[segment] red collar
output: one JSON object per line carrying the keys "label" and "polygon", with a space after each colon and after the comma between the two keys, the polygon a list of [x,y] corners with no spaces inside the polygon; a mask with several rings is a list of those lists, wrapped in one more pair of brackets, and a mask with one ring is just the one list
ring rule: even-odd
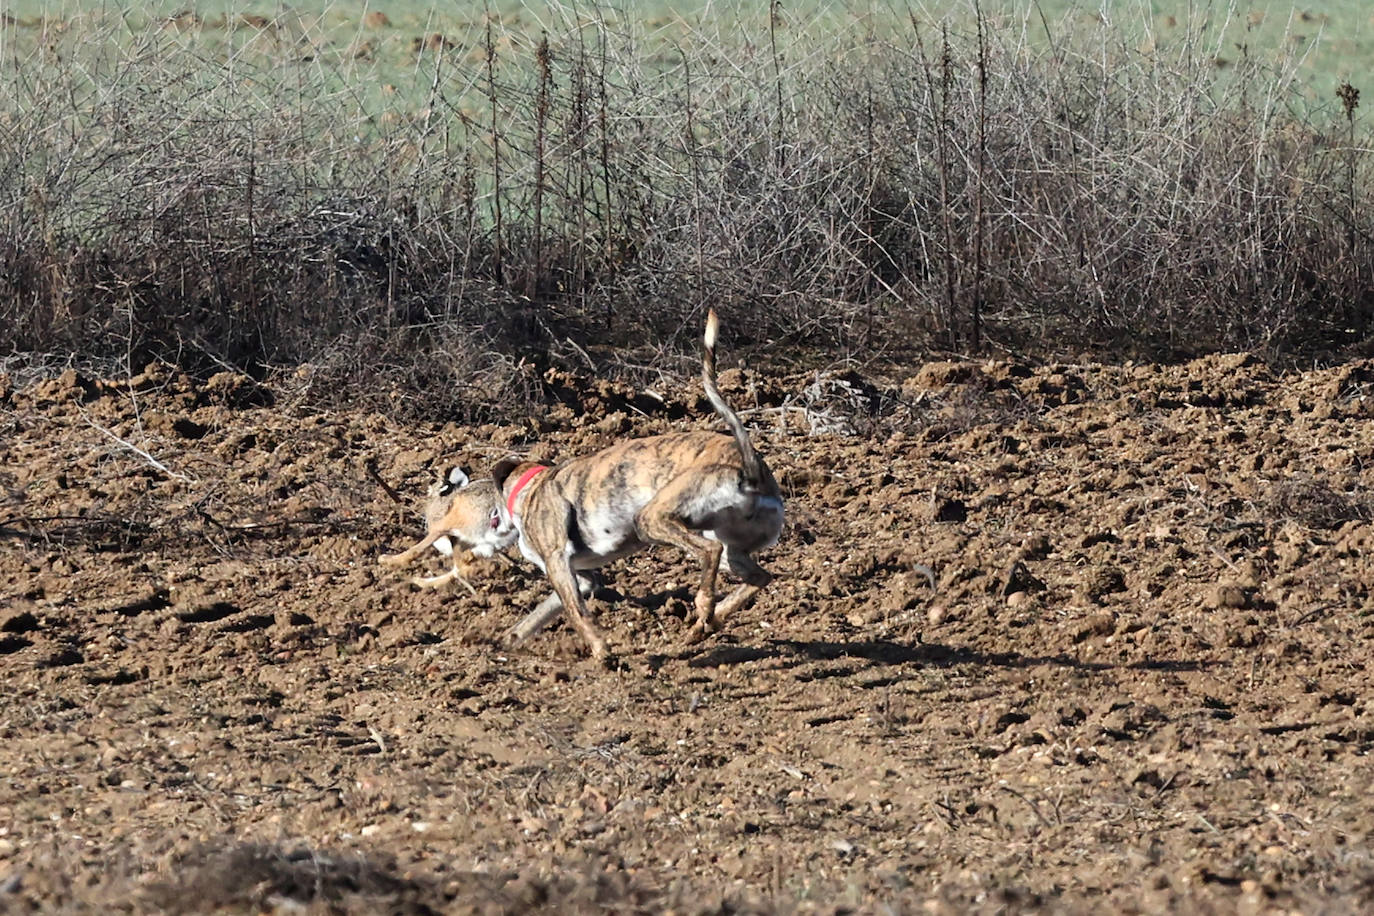
{"label": "red collar", "polygon": [[518,479],[507,500],[507,508],[510,515],[514,516],[514,506],[518,495],[525,486],[537,475],[542,471],[547,470],[547,466],[535,465],[524,472],[524,474]]}

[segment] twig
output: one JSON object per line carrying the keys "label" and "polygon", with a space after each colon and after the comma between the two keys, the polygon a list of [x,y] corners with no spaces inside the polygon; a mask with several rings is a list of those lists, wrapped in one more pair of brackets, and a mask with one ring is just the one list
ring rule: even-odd
{"label": "twig", "polygon": [[577,343],[572,337],[566,337],[565,342],[579,355],[580,355],[591,371],[597,372],[598,370],[596,363],[584,348]]}
{"label": "twig", "polygon": [[1039,811],[1038,807],[1033,801],[1023,794],[1007,785],[1004,784],[999,786],[1000,789],[1009,793],[1020,799],[1028,805],[1038,820],[1047,828],[1052,828],[1053,826],[1043,814]]}
{"label": "twig", "polygon": [[0,520],[0,537],[35,542],[51,537],[50,532],[44,531],[38,533],[11,526],[20,525],[38,526],[44,523],[57,522],[80,522],[87,525],[119,524],[122,520],[99,516],[63,515],[31,516],[13,516]]}
{"label": "twig", "polygon": [[96,422],[83,410],[82,415],[88,424],[115,442],[144,459],[148,464],[171,478],[194,484],[194,479],[188,476],[172,470],[144,450],[139,448]]}
{"label": "twig", "polygon": [[380,475],[376,468],[374,460],[370,459],[364,462],[364,467],[365,471],[395,503],[402,505],[407,505],[403,499],[394,488],[389,485]]}
{"label": "twig", "polygon": [[307,519],[301,518],[242,524],[227,524],[215,518],[203,509],[197,507],[195,511],[197,515],[223,532],[230,533],[266,532],[275,529],[286,529],[296,525],[324,525],[335,531],[344,530],[351,519]]}

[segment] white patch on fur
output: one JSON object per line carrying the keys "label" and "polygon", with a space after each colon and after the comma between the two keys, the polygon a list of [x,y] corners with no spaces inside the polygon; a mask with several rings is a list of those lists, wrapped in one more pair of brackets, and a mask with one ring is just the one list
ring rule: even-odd
{"label": "white patch on fur", "polygon": [[547,568],[543,558],[529,544],[526,538],[521,535],[518,541],[518,545],[523,556],[528,560],[539,568],[542,572],[547,573]]}
{"label": "white patch on fur", "polygon": [[784,518],[782,500],[772,496],[743,496],[732,488],[715,490],[709,497],[695,500],[684,514],[691,518],[705,537],[750,553],[773,546],[780,536]]}
{"label": "white patch on fur", "polygon": [[616,556],[639,545],[636,529],[636,518],[648,499],[636,499],[597,507],[595,511],[589,512],[579,519],[580,533],[586,546],[586,552],[604,557]]}

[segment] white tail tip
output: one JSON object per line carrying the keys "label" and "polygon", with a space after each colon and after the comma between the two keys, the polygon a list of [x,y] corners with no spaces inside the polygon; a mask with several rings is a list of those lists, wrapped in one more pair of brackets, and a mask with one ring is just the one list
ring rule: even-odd
{"label": "white tail tip", "polygon": [[704,344],[707,349],[714,349],[717,340],[719,321],[718,317],[714,309],[710,309],[708,313],[704,337]]}

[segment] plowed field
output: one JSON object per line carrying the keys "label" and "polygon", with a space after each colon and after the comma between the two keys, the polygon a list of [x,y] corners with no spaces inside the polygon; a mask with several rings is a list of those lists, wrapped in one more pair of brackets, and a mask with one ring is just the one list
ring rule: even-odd
{"label": "plowed field", "polygon": [[679,552],[663,549],[614,563],[593,606],[620,664],[603,670],[563,624],[511,649],[501,637],[547,590],[525,563],[493,564],[466,590],[419,591],[374,560],[419,538],[424,487],[452,461],[479,473],[510,452],[556,462],[631,435],[716,426],[697,387],[655,393],[566,375],[542,379],[552,408],[523,425],[405,427],[376,414],[312,411],[301,397],[226,374],[199,384],[156,366],[131,379],[0,380],[0,912],[276,912],[637,912],[1352,911],[1374,906],[1371,662],[1374,565],[1374,362],[1282,375],[1241,356],[1174,366],[935,364],[881,386],[852,376],[725,374],[722,380],[784,488],[789,519],[781,544],[760,558],[779,577],[758,602],[701,645],[683,644],[694,571]]}

